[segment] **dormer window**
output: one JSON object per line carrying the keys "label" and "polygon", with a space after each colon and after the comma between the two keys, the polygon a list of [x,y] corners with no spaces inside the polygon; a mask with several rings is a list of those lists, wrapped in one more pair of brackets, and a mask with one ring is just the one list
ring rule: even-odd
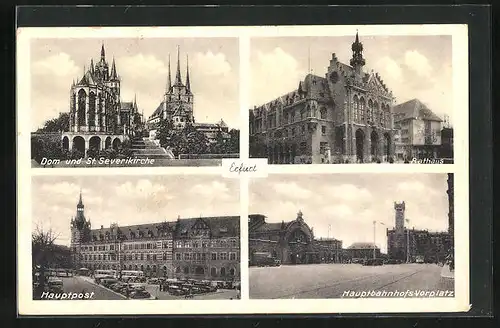
{"label": "dormer window", "polygon": [[221,233],[227,233],[228,231],[227,227],[221,227],[220,230]]}

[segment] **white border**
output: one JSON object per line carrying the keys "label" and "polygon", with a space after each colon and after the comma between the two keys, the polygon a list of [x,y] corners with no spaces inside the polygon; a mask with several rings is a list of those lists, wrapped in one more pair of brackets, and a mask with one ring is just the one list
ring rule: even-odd
{"label": "white border", "polygon": [[[142,314],[207,314],[302,313],[353,313],[372,312],[379,313],[402,312],[444,312],[467,311],[469,307],[469,255],[468,143],[468,38],[466,25],[345,25],[341,26],[273,26],[235,27],[170,27],[24,28],[17,30],[17,94],[18,216],[18,297],[19,314],[29,315]],[[41,175],[99,175],[222,174],[222,167],[90,168],[32,169],[30,159],[30,84],[30,39],[37,38],[127,38],[133,37],[154,38],[179,37],[229,37],[240,38],[240,109],[243,122],[248,122],[250,74],[249,62],[251,38],[256,37],[329,36],[352,36],[356,28],[364,36],[383,35],[452,35],[453,68],[454,152],[454,164],[440,165],[382,164],[296,165],[271,165],[267,167],[269,173],[291,174],[324,173],[455,173],[455,233],[456,247],[455,298],[445,299],[327,299],[305,300],[248,300],[248,240],[247,236],[248,194],[248,175],[240,179],[241,215],[241,257],[242,300],[136,301],[32,301],[31,283],[31,177]],[[248,159],[248,124],[241,124],[240,132],[241,160]]]}

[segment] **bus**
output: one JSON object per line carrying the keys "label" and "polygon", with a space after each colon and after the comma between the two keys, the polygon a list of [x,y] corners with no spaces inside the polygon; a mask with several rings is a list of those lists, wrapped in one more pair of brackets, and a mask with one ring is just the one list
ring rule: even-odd
{"label": "bus", "polygon": [[95,270],[94,274],[94,278],[97,283],[99,283],[100,280],[106,278],[115,278],[117,277],[117,273],[116,270]]}
{"label": "bus", "polygon": [[143,281],[145,280],[145,276],[143,271],[126,270],[122,270],[121,273],[121,280],[125,282],[126,282],[131,279],[136,280]]}

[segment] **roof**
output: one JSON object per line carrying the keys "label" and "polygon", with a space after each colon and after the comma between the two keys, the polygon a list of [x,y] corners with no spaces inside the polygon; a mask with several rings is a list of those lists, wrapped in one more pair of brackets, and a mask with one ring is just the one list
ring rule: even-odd
{"label": "roof", "polygon": [[155,111],[154,110],[153,114],[151,114],[150,118],[152,117],[159,116],[161,113],[164,107],[165,101],[162,101],[158,106]]}
{"label": "roof", "polygon": [[122,102],[120,103],[121,107],[121,110],[128,110],[132,111],[134,107],[134,103],[132,102]]}
{"label": "roof", "polygon": [[235,237],[239,236],[239,216],[222,216],[218,217],[204,217],[179,219],[175,221],[167,221],[154,223],[114,227],[93,229],[89,232],[91,236],[96,236],[99,241],[101,234],[104,238],[107,235],[112,236],[116,236],[119,229],[123,235],[125,240],[131,239],[131,232],[139,239],[151,237],[159,237],[163,231],[170,233],[176,238],[182,238],[188,236],[191,229],[195,224],[199,222],[210,230],[210,237]]}
{"label": "roof", "polygon": [[[443,120],[439,117],[437,115],[418,99],[413,99],[394,106],[393,111],[394,112],[396,121],[398,121],[411,118],[432,121],[442,122]],[[405,115],[398,118],[398,114],[403,114]]]}
{"label": "roof", "polygon": [[[349,245],[348,249],[373,249],[374,247],[374,243],[364,242],[357,242],[355,243],[353,243],[350,247]],[[379,247],[375,245],[375,248],[377,248]]]}
{"label": "roof", "polygon": [[[263,232],[274,231],[278,231],[282,230],[283,226],[282,223],[270,223],[264,222],[264,223],[257,226],[258,227],[253,228],[251,232]],[[287,223],[289,223],[290,222],[285,222],[285,227]]]}

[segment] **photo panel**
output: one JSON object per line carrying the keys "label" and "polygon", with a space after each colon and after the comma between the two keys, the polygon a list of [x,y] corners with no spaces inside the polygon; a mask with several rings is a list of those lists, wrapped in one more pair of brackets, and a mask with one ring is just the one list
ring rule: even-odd
{"label": "photo panel", "polygon": [[313,299],[420,298],[455,298],[454,195],[454,173],[358,174],[341,174],[304,174],[300,175],[274,174],[265,179],[251,180],[249,194],[249,291],[250,299]]}
{"label": "photo panel", "polygon": [[[35,303],[26,300],[32,293],[32,300],[41,302],[78,300],[97,301],[126,300],[138,301],[147,300],[165,301],[188,300],[239,300],[241,293],[240,244],[240,216],[239,181],[235,179],[222,179],[218,176],[203,175],[109,176],[90,176],[36,176],[32,178],[32,222],[23,226],[31,231],[31,253],[21,254],[21,272],[26,282],[33,282],[21,285],[20,296],[33,307]],[[87,310],[89,314],[100,304],[90,302]],[[71,307],[64,307],[70,315]]]}
{"label": "photo panel", "polygon": [[449,164],[454,163],[453,128],[457,118],[454,102],[452,35],[447,33],[424,35],[404,34],[387,31],[373,32],[369,25],[334,32],[330,36],[321,29],[311,29],[303,33],[285,32],[286,36],[260,36],[251,38],[251,108],[249,112],[249,147],[250,157],[267,158],[270,164],[356,164],[364,163]]}
{"label": "photo panel", "polygon": [[[29,83],[20,85],[20,92],[29,95],[30,106],[20,109],[30,118],[31,146],[31,167],[36,168],[210,166],[220,166],[222,158],[239,158],[239,46],[237,37],[200,37],[165,33],[151,37],[141,35],[138,29],[122,35],[103,36],[89,28],[69,28],[69,31],[54,30],[53,36],[47,35],[47,30],[35,30],[30,37],[27,51],[20,52],[19,68],[29,70]],[[204,29],[200,28],[197,34],[203,36]]]}

